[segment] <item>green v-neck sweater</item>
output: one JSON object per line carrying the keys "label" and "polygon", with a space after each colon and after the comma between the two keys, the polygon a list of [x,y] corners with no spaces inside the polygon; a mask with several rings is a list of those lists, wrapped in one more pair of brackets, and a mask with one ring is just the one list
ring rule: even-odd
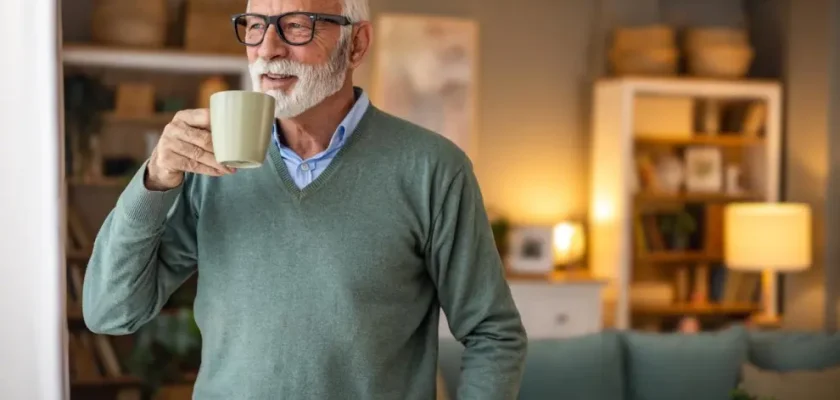
{"label": "green v-neck sweater", "polygon": [[198,288],[193,311],[202,336],[202,362],[194,390],[195,399],[430,400],[435,398],[440,309],[445,312],[452,335],[465,345],[458,399],[516,399],[526,350],[526,336],[503,272],[477,182],[468,158],[450,140],[370,107],[345,145],[321,176],[301,190],[295,185],[275,145],[261,167],[218,178],[188,174],[182,186],[166,192],[148,192],[143,183],[144,165],[129,183],[99,231],[84,281],[83,312],[86,324],[93,332],[118,335],[131,333],[156,316],[173,291],[191,275],[198,272]]}

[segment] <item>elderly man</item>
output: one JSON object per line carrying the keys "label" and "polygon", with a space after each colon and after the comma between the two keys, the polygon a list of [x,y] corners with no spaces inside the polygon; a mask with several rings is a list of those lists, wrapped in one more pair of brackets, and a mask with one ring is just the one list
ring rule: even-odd
{"label": "elderly man", "polygon": [[444,310],[453,335],[465,345],[459,399],[516,399],[527,339],[505,279],[474,173],[466,155],[445,138],[383,112],[370,103],[365,93],[352,85],[352,74],[369,50],[372,32],[366,0],[252,0],[246,13],[235,17],[237,39],[246,46],[255,88],[276,97],[276,137],[261,168],[233,171],[214,161],[207,110],[181,111],[165,129],[156,149],[125,189],[99,232],[84,283],[84,319],[93,332],[128,335],[156,316],[173,291],[194,273],[200,274],[194,314],[202,335],[202,366],[193,390],[196,399],[347,399],[426,400],[435,398],[439,313]]}

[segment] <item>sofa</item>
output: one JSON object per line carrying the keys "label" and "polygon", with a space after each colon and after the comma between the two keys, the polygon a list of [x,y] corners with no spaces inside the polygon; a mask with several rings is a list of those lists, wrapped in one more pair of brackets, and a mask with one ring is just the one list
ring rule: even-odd
{"label": "sofa", "polygon": [[[574,338],[529,340],[519,400],[730,400],[737,388],[761,399],[790,400],[807,400],[840,399],[840,336],[820,333],[769,331],[752,331],[737,325],[719,331],[694,334],[658,333],[610,330]],[[452,400],[456,398],[463,346],[458,341],[442,339],[439,348],[439,367],[446,394]]]}

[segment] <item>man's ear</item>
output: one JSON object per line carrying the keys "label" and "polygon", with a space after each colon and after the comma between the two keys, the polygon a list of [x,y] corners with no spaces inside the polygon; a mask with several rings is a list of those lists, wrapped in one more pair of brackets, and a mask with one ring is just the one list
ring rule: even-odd
{"label": "man's ear", "polygon": [[353,31],[351,51],[349,57],[351,68],[356,69],[362,64],[371,46],[373,34],[372,29],[372,24],[368,21],[363,21],[358,23],[353,29]]}

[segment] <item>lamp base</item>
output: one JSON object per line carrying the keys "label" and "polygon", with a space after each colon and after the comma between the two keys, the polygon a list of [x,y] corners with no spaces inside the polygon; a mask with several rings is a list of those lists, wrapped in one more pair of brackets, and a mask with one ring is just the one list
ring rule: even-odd
{"label": "lamp base", "polygon": [[777,289],[776,284],[776,276],[773,270],[766,270],[761,272],[761,296],[763,313],[767,318],[778,319],[778,310],[775,295]]}
{"label": "lamp base", "polygon": [[781,327],[782,323],[781,319],[777,316],[769,316],[765,314],[757,314],[750,317],[748,321],[748,325],[754,327],[762,329],[776,329]]}

